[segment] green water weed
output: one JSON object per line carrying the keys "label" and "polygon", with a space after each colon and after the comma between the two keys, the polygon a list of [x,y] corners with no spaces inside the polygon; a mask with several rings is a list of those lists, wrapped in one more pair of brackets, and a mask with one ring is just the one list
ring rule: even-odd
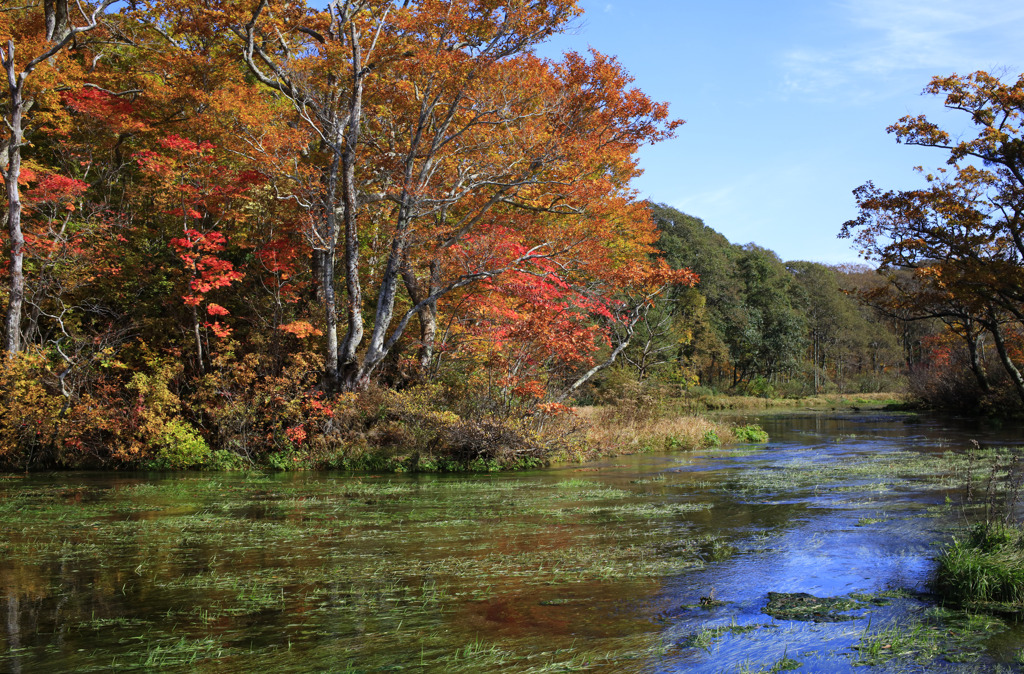
{"label": "green water weed", "polygon": [[934,631],[919,623],[908,626],[900,625],[893,625],[875,632],[870,632],[870,622],[855,648],[857,655],[853,662],[854,666],[878,666],[896,659],[910,659],[918,661],[929,661],[941,653],[939,641]]}

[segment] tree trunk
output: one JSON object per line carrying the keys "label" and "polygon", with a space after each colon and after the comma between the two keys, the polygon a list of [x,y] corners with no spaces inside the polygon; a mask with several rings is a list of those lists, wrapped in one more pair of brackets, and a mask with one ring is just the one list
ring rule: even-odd
{"label": "tree trunk", "polygon": [[[437,329],[437,302],[433,301],[425,304],[417,313],[420,325],[420,346],[418,357],[421,373],[426,379],[433,358]],[[437,291],[440,286],[440,269],[439,264],[436,260],[432,260],[429,265],[430,269],[430,276],[426,292],[421,291],[420,284],[413,271],[407,268],[403,272],[403,278],[413,304],[417,305]]]}
{"label": "tree trunk", "polygon": [[986,394],[990,393],[990,386],[987,379],[980,356],[979,343],[982,338],[982,334],[973,334],[969,328],[965,339],[969,351],[971,368],[982,392]]}
{"label": "tree trunk", "polygon": [[205,372],[204,358],[204,352],[200,325],[196,308],[192,307],[193,327],[193,332],[196,346],[197,364],[198,372],[203,373]]}
{"label": "tree trunk", "polygon": [[4,176],[8,206],[8,230],[10,239],[9,300],[5,320],[5,349],[10,355],[20,350],[22,306],[25,292],[24,265],[24,250],[25,242],[21,226],[22,208],[20,198],[19,181],[21,170],[21,149],[23,141],[23,116],[24,112],[23,79],[19,80],[15,72],[14,42],[8,41],[5,62],[9,91],[8,121],[10,132],[10,141],[8,147],[8,165]]}
{"label": "tree trunk", "polygon": [[[320,258],[321,282],[323,296],[325,320],[325,349],[324,358],[325,388],[330,392],[337,390],[339,379],[339,360],[336,295],[335,290],[335,259],[333,242],[337,237],[337,228],[336,217],[328,201],[326,230],[327,249],[323,250]],[[331,188],[336,181],[336,162],[332,167]]]}
{"label": "tree trunk", "polygon": [[46,29],[46,37],[49,42],[61,42],[70,32],[67,0],[44,0],[44,10]]}
{"label": "tree trunk", "polygon": [[1002,363],[1005,369],[1010,376],[1020,399],[1024,402],[1024,378],[1013,362],[1008,352],[996,318],[990,314],[990,321],[987,327],[993,336],[996,348]]}
{"label": "tree trunk", "polygon": [[367,378],[386,356],[388,351],[385,345],[386,336],[394,316],[394,307],[405,256],[409,222],[407,206],[403,205],[400,210],[390,253],[381,279],[374,324],[367,350],[359,375],[360,380]]}
{"label": "tree trunk", "polygon": [[820,386],[819,353],[819,339],[816,330],[813,334],[813,347],[812,345],[813,359],[814,385],[814,393],[817,395],[820,391]]}
{"label": "tree trunk", "polygon": [[362,101],[365,72],[362,63],[360,36],[354,24],[350,22],[349,31],[352,53],[352,84],[341,158],[341,170],[343,213],[345,236],[345,267],[347,299],[346,309],[347,331],[336,360],[340,376],[346,388],[354,388],[361,385],[359,379],[360,369],[356,353],[363,339],[364,327],[362,312],[363,301],[359,273],[359,249],[357,219],[359,205],[357,191],[355,170],[362,115]]}

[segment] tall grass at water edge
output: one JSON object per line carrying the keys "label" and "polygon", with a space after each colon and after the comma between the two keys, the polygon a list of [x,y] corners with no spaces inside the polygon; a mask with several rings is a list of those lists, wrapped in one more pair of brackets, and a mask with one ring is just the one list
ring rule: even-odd
{"label": "tall grass at water edge", "polygon": [[940,553],[932,588],[943,601],[970,609],[992,610],[1024,615],[1024,527],[1017,514],[1024,474],[1024,464],[1018,455],[1008,450],[982,450],[975,441],[969,451],[961,456],[954,467],[963,484],[964,496],[963,511],[967,525]]}

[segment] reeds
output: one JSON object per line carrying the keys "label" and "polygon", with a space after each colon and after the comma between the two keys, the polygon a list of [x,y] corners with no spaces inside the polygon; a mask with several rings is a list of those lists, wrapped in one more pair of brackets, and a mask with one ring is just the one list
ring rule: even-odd
{"label": "reeds", "polygon": [[941,552],[932,588],[945,600],[954,604],[974,608],[997,608],[1002,611],[1024,613],[1024,530],[1017,516],[1024,473],[1024,465],[1017,455],[1006,450],[983,450],[973,441],[962,467],[965,498],[963,505],[965,519],[975,520]]}
{"label": "reeds", "polygon": [[644,410],[618,406],[597,408],[580,408],[579,414],[590,423],[586,434],[587,444],[612,453],[626,454],[692,450],[730,444],[737,440],[735,429],[728,424],[697,416],[682,415],[668,410]]}

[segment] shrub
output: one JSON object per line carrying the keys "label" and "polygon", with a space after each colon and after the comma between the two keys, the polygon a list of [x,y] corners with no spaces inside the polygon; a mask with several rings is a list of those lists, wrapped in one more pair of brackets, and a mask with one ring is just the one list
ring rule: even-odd
{"label": "shrub", "polygon": [[171,463],[185,459],[175,454],[177,443],[184,443],[185,451],[208,457],[209,451],[199,433],[182,419],[180,401],[172,389],[183,368],[175,360],[154,355],[144,343],[139,342],[123,349],[122,358],[132,358],[134,367],[130,368],[116,359],[101,364],[79,379],[79,386],[67,388],[55,373],[61,365],[51,362],[43,352],[19,354],[6,362],[0,377],[0,465],[25,468],[52,467],[144,466],[164,453],[164,460]]}
{"label": "shrub", "polygon": [[525,459],[543,460],[549,452],[541,438],[522,422],[487,420],[460,421],[443,429],[439,438],[439,447],[444,455],[475,470],[483,468],[487,470],[508,465],[516,465]]}
{"label": "shrub", "polygon": [[0,369],[0,468],[24,469],[54,462],[59,440],[59,428],[64,399],[42,383],[49,373],[46,360],[40,353],[18,353],[12,357],[4,356],[6,360]]}
{"label": "shrub", "polygon": [[165,423],[152,444],[151,458],[146,462],[146,467],[157,470],[180,470],[204,466],[212,461],[211,450],[201,435],[187,422],[180,419],[173,419]]}
{"label": "shrub", "polygon": [[769,434],[758,425],[752,424],[751,425],[739,426],[734,429],[737,442],[764,443],[769,442]]}
{"label": "shrub", "polygon": [[777,393],[775,387],[770,380],[762,376],[758,376],[748,383],[745,388],[747,394],[758,397],[767,398],[775,397]]}
{"label": "shrub", "polygon": [[215,360],[213,370],[204,377],[188,403],[198,416],[202,414],[214,446],[237,457],[239,462],[250,464],[265,464],[273,454],[299,452],[305,457],[322,459],[336,451],[341,438],[334,420],[336,415],[351,404],[353,396],[344,394],[328,401],[319,390],[319,369],[316,355],[302,350],[291,354],[282,368],[269,356],[249,354],[240,358],[226,348]]}
{"label": "shrub", "polygon": [[701,446],[705,447],[714,448],[720,447],[722,443],[717,433],[713,430],[708,430],[703,435],[701,439]]}

